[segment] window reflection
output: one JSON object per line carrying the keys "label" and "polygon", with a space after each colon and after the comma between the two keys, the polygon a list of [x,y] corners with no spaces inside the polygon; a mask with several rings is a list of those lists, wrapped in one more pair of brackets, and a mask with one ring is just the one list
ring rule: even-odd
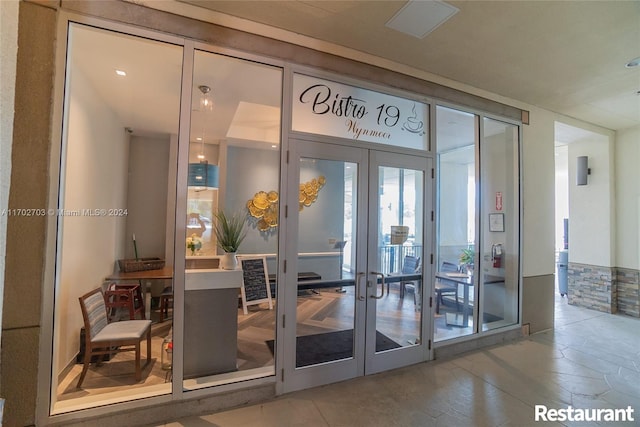
{"label": "window reflection", "polygon": [[[485,331],[518,323],[519,279],[519,184],[518,176],[519,142],[518,126],[483,117],[483,136],[479,140],[479,120],[475,115],[439,106],[437,110],[438,141],[438,262],[435,285],[436,308],[435,313],[435,340],[443,340],[479,332],[478,322]],[[477,146],[481,153],[479,165],[476,156]],[[476,214],[476,206],[480,206],[480,215]],[[476,242],[478,234],[481,240]]]}
{"label": "window reflection", "polygon": [[482,166],[481,170],[483,202],[482,207],[483,217],[488,219],[483,226],[482,255],[484,262],[482,268],[482,292],[483,304],[482,329],[489,330],[511,325],[518,323],[519,255],[518,237],[519,223],[519,181],[513,178],[519,175],[518,166],[519,146],[518,126],[500,121],[484,118],[484,135],[482,147]]}
{"label": "window reflection", "polygon": [[[275,354],[275,308],[264,301],[256,304],[250,291],[242,292],[244,302],[240,305],[238,296],[243,279],[243,270],[226,270],[228,257],[219,243],[213,230],[222,211],[227,217],[237,216],[245,224],[246,236],[236,251],[239,258],[264,258],[272,301],[277,295],[277,266],[280,164],[280,112],[282,85],[282,70],[274,67],[197,50],[194,57],[186,218],[186,242],[184,358],[184,386],[187,391],[274,374]],[[190,242],[196,242],[194,251],[189,247]]]}
{"label": "window reflection", "polygon": [[[161,363],[164,339],[170,334],[172,323],[171,295],[174,236],[173,226],[175,186],[169,183],[175,179],[177,143],[182,59],[182,47],[74,24],[70,24],[65,119],[67,124],[62,149],[59,208],[70,215],[59,215],[58,254],[52,364],[53,412],[58,413],[151,395],[171,393],[171,374]],[[94,291],[94,302],[99,302],[103,295],[106,306],[95,313],[106,311],[105,324],[116,325],[131,319],[151,321],[151,358],[146,365],[146,345],[143,342],[141,379],[136,379],[134,352],[108,354],[92,358],[80,388],[76,387],[82,369],[87,340],[99,329],[85,329],[79,298]],[[145,278],[126,280],[120,273],[134,274],[145,273]]]}
{"label": "window reflection", "polygon": [[478,130],[477,116],[449,108],[438,106],[436,110],[437,118],[437,145],[438,177],[437,207],[438,253],[435,287],[434,337],[436,341],[470,334],[475,331],[474,321],[476,306],[475,302],[476,268],[475,262],[476,232],[476,149]]}

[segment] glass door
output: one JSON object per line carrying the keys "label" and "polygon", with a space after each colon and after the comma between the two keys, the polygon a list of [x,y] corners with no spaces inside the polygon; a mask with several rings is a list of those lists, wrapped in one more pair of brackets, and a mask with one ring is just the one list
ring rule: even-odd
{"label": "glass door", "polygon": [[366,325],[366,348],[365,375],[419,362],[428,358],[428,346],[423,345],[429,338],[425,332],[430,330],[423,320],[423,296],[425,267],[430,268],[430,261],[425,259],[425,254],[431,254],[430,248],[424,246],[429,240],[425,222],[427,209],[426,202],[430,187],[426,183],[427,170],[431,169],[431,159],[384,152],[370,151],[369,158],[368,263]]}
{"label": "glass door", "polygon": [[284,340],[284,364],[283,387],[285,392],[338,381],[426,360],[429,353],[423,335],[426,330],[422,313],[424,269],[422,264],[426,234],[424,223],[427,195],[425,176],[430,164],[427,159],[326,144],[293,141],[291,167],[296,170],[290,175],[288,186],[297,190],[289,192],[287,233],[296,236],[286,250]]}

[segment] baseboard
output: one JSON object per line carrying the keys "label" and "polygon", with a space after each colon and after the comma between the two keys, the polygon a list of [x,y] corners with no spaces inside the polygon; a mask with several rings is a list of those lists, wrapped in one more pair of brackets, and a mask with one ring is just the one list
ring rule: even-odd
{"label": "baseboard", "polygon": [[498,332],[494,332],[485,336],[471,335],[472,338],[464,341],[459,341],[449,344],[440,345],[434,349],[434,359],[443,359],[452,357],[464,353],[495,345],[502,344],[506,342],[517,340],[523,338],[522,328],[518,327],[509,330]]}

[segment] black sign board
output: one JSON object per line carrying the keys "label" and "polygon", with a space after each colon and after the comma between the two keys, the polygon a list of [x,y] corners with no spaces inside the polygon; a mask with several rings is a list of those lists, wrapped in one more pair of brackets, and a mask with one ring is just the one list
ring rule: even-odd
{"label": "black sign board", "polygon": [[243,281],[241,291],[244,314],[248,314],[247,305],[259,304],[265,302],[269,304],[269,310],[273,308],[266,262],[266,257],[239,257],[240,262],[243,274]]}

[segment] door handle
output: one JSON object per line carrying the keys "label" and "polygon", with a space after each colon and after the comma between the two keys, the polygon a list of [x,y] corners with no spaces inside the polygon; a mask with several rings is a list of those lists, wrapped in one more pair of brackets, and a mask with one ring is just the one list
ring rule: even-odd
{"label": "door handle", "polygon": [[358,300],[363,301],[365,300],[365,298],[362,294],[361,287],[361,278],[365,276],[367,274],[363,272],[359,272],[357,275],[356,281],[357,297]]}
{"label": "door handle", "polygon": [[385,275],[382,273],[376,272],[372,272],[369,274],[373,274],[381,277],[381,293],[379,296],[374,294],[374,295],[369,296],[372,298],[379,299],[381,299],[384,295]]}

